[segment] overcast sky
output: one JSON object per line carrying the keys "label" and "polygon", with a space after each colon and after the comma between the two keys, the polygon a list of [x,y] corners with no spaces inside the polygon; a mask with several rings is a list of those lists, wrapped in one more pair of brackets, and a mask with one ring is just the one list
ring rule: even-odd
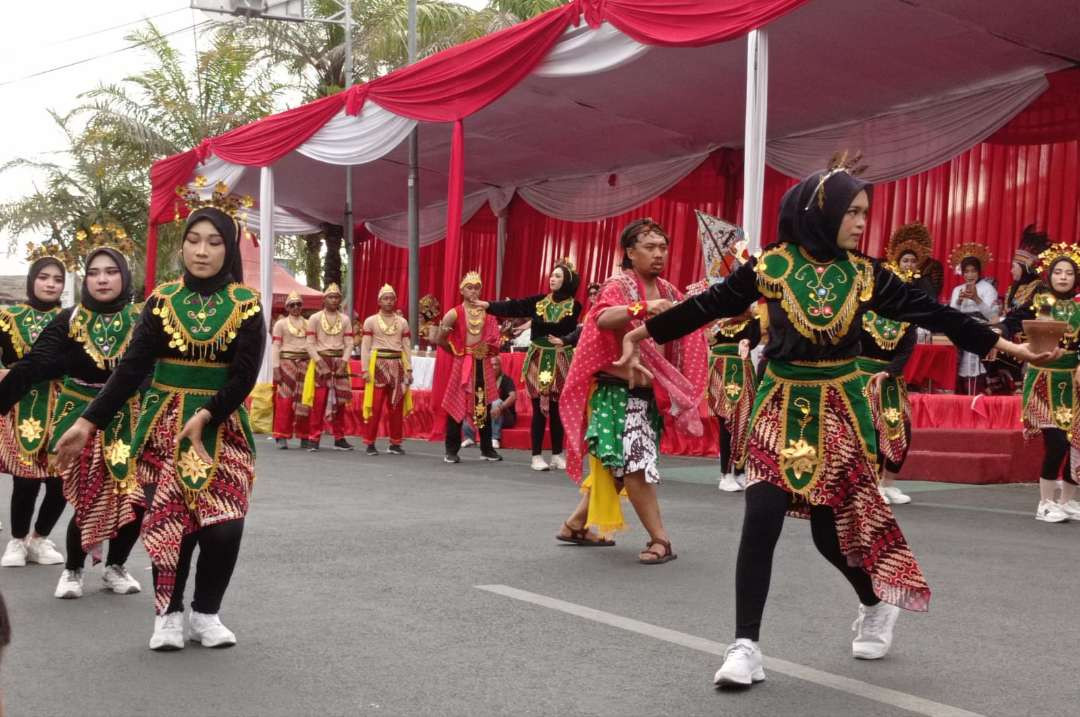
{"label": "overcast sky", "polygon": [[[78,104],[77,95],[102,83],[118,82],[150,61],[145,50],[133,49],[110,54],[130,44],[123,38],[145,18],[151,18],[163,32],[181,31],[169,38],[189,58],[193,58],[196,38],[192,32],[182,30],[208,18],[200,12],[191,10],[188,0],[52,0],[44,2],[4,0],[0,37],[0,105],[4,108],[0,136],[0,165],[16,157],[47,160],[55,158],[66,142],[46,111],[51,108],[63,114]],[[22,196],[36,178],[34,173],[14,170],[0,174],[0,203]],[[0,233],[0,275],[25,271],[24,252],[21,248],[12,257],[7,254],[10,237]],[[457,0],[476,9],[485,6],[487,0]],[[28,79],[33,74],[72,63],[72,66]],[[20,237],[20,247],[30,238]]]}

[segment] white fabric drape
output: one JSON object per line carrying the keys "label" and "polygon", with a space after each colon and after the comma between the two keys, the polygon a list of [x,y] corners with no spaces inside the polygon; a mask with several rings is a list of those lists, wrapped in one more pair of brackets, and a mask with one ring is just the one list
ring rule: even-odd
{"label": "white fabric drape", "polygon": [[393,114],[369,99],[358,116],[348,116],[343,110],[332,118],[310,138],[295,150],[300,154],[325,163],[339,165],[354,165],[372,162],[387,154],[406,139],[416,125],[416,121]]}
{"label": "white fabric drape", "polygon": [[[260,267],[259,288],[264,301],[271,305],[273,301],[274,233],[275,228],[273,219],[275,202],[274,173],[272,167],[263,167],[260,171],[259,222],[269,236],[267,240],[259,243]],[[265,351],[258,380],[264,383],[272,381],[272,372],[269,351]]]}
{"label": "white fabric drape", "polygon": [[[240,181],[246,169],[245,165],[232,164],[212,154],[207,157],[204,163],[196,167],[192,181],[188,183],[188,189],[197,192],[203,199],[209,199],[218,183],[223,182],[232,191]],[[206,180],[202,187],[197,187],[194,182],[196,177],[202,177]]]}
{"label": "white fabric drape", "polygon": [[[366,228],[377,238],[400,248],[408,248],[408,212],[397,214],[365,221]],[[446,235],[446,200],[422,208],[419,213],[419,246],[425,246],[444,239]],[[488,199],[488,192],[483,191],[464,196],[462,219],[462,224],[466,224]]]}
{"label": "white fabric drape", "polygon": [[658,196],[672,187],[700,165],[708,155],[708,151],[667,161],[623,168],[611,173],[549,180],[532,185],[517,188],[518,194],[537,210],[552,217],[570,221],[593,221],[626,212]]}
{"label": "white fabric drape", "polygon": [[[276,235],[307,234],[319,232],[322,228],[323,221],[319,219],[285,207],[278,206],[273,209],[273,230]],[[258,236],[262,237],[260,212],[247,213],[246,221],[249,229]]]}
{"label": "white fabric drape", "polygon": [[944,163],[982,141],[1010,120],[1047,88],[1048,82],[1042,74],[1034,77],[924,101],[869,118],[852,121],[784,138],[771,140],[767,144],[767,160],[769,165],[789,176],[804,177],[825,167],[831,156],[838,150],[862,151],[869,167],[862,177],[872,182],[887,182],[922,172]]}
{"label": "white fabric drape", "polygon": [[537,77],[560,78],[592,74],[610,70],[634,60],[649,50],[649,46],[641,44],[627,36],[611,25],[605,23],[595,29],[584,26],[568,29],[533,73]]}

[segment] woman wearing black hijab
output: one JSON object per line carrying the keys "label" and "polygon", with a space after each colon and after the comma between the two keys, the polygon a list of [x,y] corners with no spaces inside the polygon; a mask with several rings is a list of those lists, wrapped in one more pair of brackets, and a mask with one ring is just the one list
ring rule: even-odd
{"label": "woman wearing black hijab", "polygon": [[254,477],[254,443],[243,402],[256,382],[265,346],[266,331],[256,290],[243,285],[239,245],[241,230],[235,218],[215,208],[202,208],[189,215],[182,240],[183,279],[158,286],[147,301],[129,347],[99,395],[60,440],[56,448],[61,467],[76,460],[94,429],[106,427],[152,371],[154,380],[145,393],[130,452],[136,461],[136,479],[146,489],[149,505],[143,527],[143,541],[154,567],[156,620],[150,647],[155,650],[176,650],[184,647],[183,593],[194,548],[201,548],[188,635],[208,647],[227,647],[236,643],[235,635],[222,624],[217,614],[237,559]]}
{"label": "woman wearing black hijab", "polygon": [[716,685],[749,685],[765,678],[757,639],[771,575],[772,556],[787,512],[810,518],[814,545],[852,584],[860,600],[853,657],[878,660],[888,652],[899,607],[925,611],[931,593],[890,509],[877,491],[876,437],[865,392],[866,380],[855,364],[860,351],[860,317],[869,309],[886,318],[915,323],[946,334],[960,346],[983,355],[993,348],[1027,359],[1046,359],[1060,352],[1036,356],[1025,346],[1006,341],[986,327],[938,303],[855,251],[866,228],[871,187],[841,166],[808,177],[783,197],[778,242],[719,284],[646,321],[645,325],[626,334],[622,363],[641,371],[635,344],[647,338],[664,344],[721,317],[737,315],[764,297],[769,320],[768,363],[755,400],[748,443],[746,509],[736,569],[736,638],[715,678]]}
{"label": "woman wearing black hijab", "polygon": [[[0,567],[18,567],[30,562],[41,564],[60,564],[64,559],[48,536],[64,510],[63,481],[49,468],[47,451],[50,437],[50,415],[59,384],[46,381],[33,387],[11,412],[0,417],[0,471],[13,475],[11,503],[11,538],[0,560]],[[65,281],[64,266],[57,258],[43,257],[32,264],[27,274],[27,302],[0,310],[0,355],[5,366],[10,367],[29,352],[44,329],[60,311],[60,301]],[[35,504],[42,482],[46,493],[31,531]]]}
{"label": "woman wearing black hijab", "polygon": [[[40,335],[29,354],[15,364],[0,384],[0,411],[8,411],[36,385],[46,381],[64,380],[52,414],[53,444],[80,415],[107,380],[129,344],[138,316],[138,308],[131,304],[131,275],[125,258],[113,248],[97,248],[87,256],[80,306],[62,310]],[[54,595],[58,598],[77,598],[82,596],[84,562],[89,551],[100,561],[100,544],[109,541],[104,578],[106,588],[119,595],[139,592],[141,587],[124,566],[138,536],[145,504],[143,492],[134,477],[134,458],[129,451],[138,408],[135,396],[114,417],[105,430],[97,432],[76,465],[64,473],[64,496],[75,510],[67,530],[67,560]]]}
{"label": "woman wearing black hijab", "polygon": [[[575,330],[583,306],[575,299],[580,279],[570,261],[566,258],[554,267],[549,278],[549,293],[520,299],[488,302],[474,302],[496,317],[531,318],[530,346],[523,365],[522,378],[532,402],[531,442],[533,470],[566,469],[563,454],[563,427],[558,410],[558,400],[573,356],[573,347],[567,344],[566,337]],[[542,458],[544,433],[550,416],[552,461],[550,467]]]}

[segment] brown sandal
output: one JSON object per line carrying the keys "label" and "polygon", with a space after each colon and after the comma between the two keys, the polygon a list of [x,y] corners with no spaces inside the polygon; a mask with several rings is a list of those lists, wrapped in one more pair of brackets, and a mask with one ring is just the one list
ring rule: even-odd
{"label": "brown sandal", "polygon": [[556,535],[557,540],[581,546],[594,547],[607,547],[614,546],[616,542],[597,536],[596,540],[590,539],[590,534],[586,528],[576,529],[572,528],[568,523],[564,523],[564,527],[570,532],[570,536],[566,537],[561,535]]}
{"label": "brown sandal", "polygon": [[[677,559],[677,555],[673,553],[671,544],[667,541],[659,539],[651,539],[647,544],[646,549],[641,552],[651,555],[656,556],[656,560],[650,560],[639,557],[639,563],[647,565],[655,565],[662,564]],[[664,556],[650,549],[655,545],[659,545],[666,549]]]}

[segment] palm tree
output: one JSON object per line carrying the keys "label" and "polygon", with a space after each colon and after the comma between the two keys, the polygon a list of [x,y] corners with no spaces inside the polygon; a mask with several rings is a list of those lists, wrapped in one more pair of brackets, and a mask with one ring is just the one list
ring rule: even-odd
{"label": "palm tree", "polygon": [[49,112],[67,139],[66,161],[37,161],[19,158],[0,166],[0,172],[18,168],[35,170],[44,174],[44,183],[22,198],[0,205],[0,229],[12,235],[10,250],[16,250],[19,236],[31,235],[36,238],[26,244],[26,258],[33,259],[45,255],[58,256],[70,270],[78,268],[91,248],[106,243],[117,247],[134,257],[142,253],[135,251],[145,233],[147,212],[147,191],[129,171],[115,165],[111,146],[94,135],[76,134],[70,126],[71,118]]}

